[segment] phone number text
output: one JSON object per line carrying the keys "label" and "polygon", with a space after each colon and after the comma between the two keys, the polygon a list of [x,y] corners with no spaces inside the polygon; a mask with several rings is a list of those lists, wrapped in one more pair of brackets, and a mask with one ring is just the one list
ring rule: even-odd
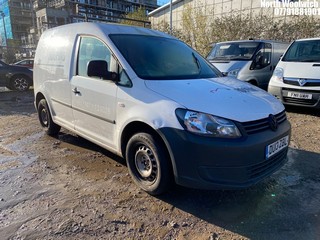
{"label": "phone number text", "polygon": [[286,15],[310,15],[308,16],[315,15],[320,15],[320,8],[275,8],[274,10],[274,14],[277,15],[283,16]]}

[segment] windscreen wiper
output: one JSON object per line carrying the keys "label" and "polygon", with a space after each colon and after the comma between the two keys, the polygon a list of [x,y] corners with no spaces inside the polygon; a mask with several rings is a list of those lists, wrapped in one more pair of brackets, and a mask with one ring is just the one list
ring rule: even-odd
{"label": "windscreen wiper", "polygon": [[201,70],[201,65],[198,59],[192,51],[192,54],[194,61],[197,65],[199,72],[200,74]]}
{"label": "windscreen wiper", "polygon": [[303,60],[299,61],[301,62],[320,62],[319,60],[311,59],[305,59]]}

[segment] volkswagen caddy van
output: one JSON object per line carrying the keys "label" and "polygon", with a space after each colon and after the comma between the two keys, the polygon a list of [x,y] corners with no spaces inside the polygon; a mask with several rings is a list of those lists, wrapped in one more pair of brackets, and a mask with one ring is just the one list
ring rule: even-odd
{"label": "volkswagen caddy van", "polygon": [[294,41],[290,46],[278,64],[269,83],[268,91],[282,101],[286,105],[290,105],[314,108],[320,108],[320,38],[314,38],[312,39],[303,39]]}
{"label": "volkswagen caddy van", "polygon": [[167,34],[149,29],[129,26],[97,23],[76,23],[46,30],[42,35],[37,46],[34,64],[34,84],[35,104],[41,125],[49,135],[57,135],[62,127],[71,131],[125,158],[131,178],[139,187],[151,194],[159,194],[165,192],[175,183],[193,188],[212,189],[236,189],[249,187],[275,172],[285,163],[290,137],[290,126],[282,103],[266,92],[256,87],[233,78],[222,77],[221,73],[195,51],[183,42]]}
{"label": "volkswagen caddy van", "polygon": [[289,45],[288,43],[270,40],[240,40],[236,41],[232,41],[216,43],[207,57],[207,59],[225,75],[236,77],[236,78],[250,83],[264,89],[267,89],[269,81],[276,66],[281,56],[285,51]]}

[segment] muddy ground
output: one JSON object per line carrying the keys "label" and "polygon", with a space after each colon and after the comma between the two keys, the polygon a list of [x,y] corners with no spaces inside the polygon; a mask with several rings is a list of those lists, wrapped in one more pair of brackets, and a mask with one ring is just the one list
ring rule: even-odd
{"label": "muddy ground", "polygon": [[311,111],[288,108],[288,117],[292,125],[292,140],[290,146],[288,163],[279,171],[263,182],[249,189],[240,191],[202,191],[176,187],[168,194],[158,197],[153,197],[138,189],[132,182],[126,168],[124,160],[64,130],[57,138],[46,136],[39,125],[33,104],[32,90],[26,93],[10,92],[0,92],[0,239],[157,239],[201,239],[205,240],[230,239],[282,239],[320,239],[320,111]]}

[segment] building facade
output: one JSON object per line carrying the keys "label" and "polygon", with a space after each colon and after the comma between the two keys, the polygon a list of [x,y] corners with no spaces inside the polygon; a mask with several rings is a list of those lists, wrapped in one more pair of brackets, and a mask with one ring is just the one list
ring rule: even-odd
{"label": "building facade", "polygon": [[260,15],[266,15],[276,20],[290,21],[292,16],[307,15],[318,17],[320,16],[320,0],[173,0],[171,8],[172,12],[170,9],[170,2],[154,10],[148,15],[152,26],[156,26],[164,22],[170,24],[170,14],[171,12],[172,27],[178,29],[182,27],[182,13],[187,7],[191,7],[195,11],[198,9],[210,18],[217,18],[229,14],[240,14],[253,16]]}
{"label": "building facade", "polygon": [[[22,57],[31,57],[33,54],[40,36],[46,29],[74,22],[91,21],[114,22],[119,22],[127,12],[131,12],[140,7],[144,7],[148,13],[152,11],[158,7],[157,0],[0,0],[0,47],[19,47],[25,50]],[[13,50],[19,53],[20,50]]]}
{"label": "building facade", "polygon": [[[142,7],[146,9],[147,13],[151,12],[158,7],[157,0],[112,0],[114,1],[106,0],[48,0],[44,2],[44,0],[34,0],[34,8],[36,12],[37,19],[36,20],[38,29],[40,34],[48,28],[60,25],[67,23],[89,21],[115,22],[119,22],[123,17],[127,13],[135,11],[137,8]],[[52,9],[50,10],[42,10],[44,9]]]}
{"label": "building facade", "polygon": [[0,12],[1,16],[0,27],[0,46],[16,45],[21,43],[21,39],[28,37],[29,29],[33,26],[34,22],[32,4],[30,0],[0,0]]}

